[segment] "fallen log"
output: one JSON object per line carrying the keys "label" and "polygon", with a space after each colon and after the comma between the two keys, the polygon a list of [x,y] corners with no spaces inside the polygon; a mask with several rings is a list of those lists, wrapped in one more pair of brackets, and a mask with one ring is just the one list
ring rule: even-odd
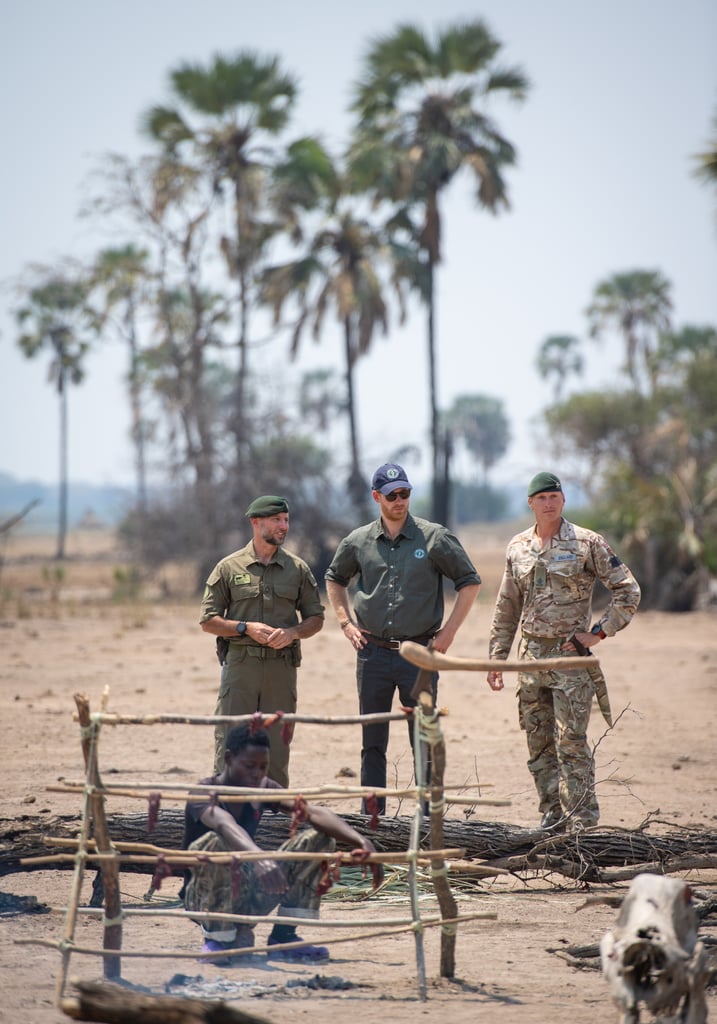
{"label": "fallen log", "polygon": [[269,1024],[268,1019],[228,1005],[222,1001],[152,994],[135,991],[117,983],[73,981],[78,995],[61,999],[61,1009],[69,1017],[76,1020],[106,1022],[110,1024]]}
{"label": "fallen log", "polygon": [[[47,843],[47,838],[76,838],[80,828],[80,815],[70,815],[48,818],[26,815],[19,819],[0,819],[0,876],[20,871],[47,869],[47,865],[21,865],[20,860],[57,853],[57,848]],[[466,857],[495,858],[521,852],[527,854],[544,833],[497,822],[467,822],[446,818],[443,823],[446,846],[454,846],[450,836],[465,836],[468,842],[459,844],[466,849]],[[113,840],[124,842],[149,842],[162,847],[181,849],[183,830],[183,810],[163,807],[150,834],[147,829],[147,814],[135,812],[108,816],[108,826]],[[379,852],[405,851],[410,837],[412,817],[379,818],[375,829],[371,828],[371,817],[363,814],[342,814],[343,818],[359,832],[369,835]],[[257,835],[258,845],[276,848],[289,837],[290,823],[289,816],[265,815],[261,821]],[[426,821],[422,841],[423,849],[429,846],[430,824]],[[144,867],[143,871],[152,872],[152,867]]]}
{"label": "fallen log", "polygon": [[[704,831],[691,828],[676,829],[654,835],[645,828],[637,830],[591,829],[576,835],[558,835],[547,837],[544,831],[498,822],[444,818],[443,829],[445,846],[465,849],[464,860],[477,860],[488,866],[515,874],[555,872],[583,882],[625,881],[630,872],[607,869],[628,869],[631,865],[637,874],[647,863],[653,871],[679,870],[689,858],[699,859],[700,868],[717,868],[717,831]],[[21,864],[21,859],[57,854],[57,847],[46,842],[48,838],[69,839],[77,837],[80,827],[80,815],[50,817],[25,815],[20,819],[0,819],[0,875],[48,868]],[[181,847],[183,830],[183,811],[175,808],[161,809],[151,834],[147,829],[147,813],[120,814],[108,817],[108,828],[113,841],[150,842],[158,846],[177,849]],[[345,820],[358,831],[371,836],[378,852],[399,852],[407,849],[412,821],[411,817],[379,818],[375,831],[371,827],[371,817],[361,814],[344,814]],[[289,816],[267,815],[262,818],[257,836],[258,845],[276,848],[289,837],[290,821]],[[429,846],[429,826],[426,822],[421,842],[423,849]],[[134,865],[135,870],[152,873],[152,866]]]}

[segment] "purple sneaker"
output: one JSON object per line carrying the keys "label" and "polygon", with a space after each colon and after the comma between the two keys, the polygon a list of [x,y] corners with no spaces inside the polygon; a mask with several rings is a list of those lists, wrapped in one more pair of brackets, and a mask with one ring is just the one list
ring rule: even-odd
{"label": "purple sneaker", "polygon": [[[267,951],[267,958],[295,964],[314,964],[326,962],[330,960],[328,947],[307,944],[300,947],[271,950]],[[269,937],[267,946],[281,945],[285,944]],[[304,941],[297,935],[292,941],[297,942]]]}
{"label": "purple sneaker", "polygon": [[[204,942],[201,951],[203,954],[210,953],[222,953],[229,949],[233,948],[234,942],[221,942],[207,938]],[[232,958],[227,956],[222,957],[216,957],[209,961],[217,966],[230,966],[232,962]]]}
{"label": "purple sneaker", "polygon": [[[238,928],[235,939],[229,942],[224,942],[206,938],[202,947],[201,953],[223,953],[232,949],[254,947],[254,934],[252,928]],[[246,953],[214,958],[208,961],[218,966],[230,966],[244,962],[251,956],[251,952]]]}

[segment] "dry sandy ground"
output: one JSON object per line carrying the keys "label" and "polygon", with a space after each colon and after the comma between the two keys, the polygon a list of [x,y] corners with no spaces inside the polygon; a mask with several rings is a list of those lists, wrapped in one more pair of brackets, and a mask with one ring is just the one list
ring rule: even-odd
{"label": "dry sandy ground", "polygon": [[[4,816],[73,813],[80,809],[79,797],[46,791],[58,779],[80,779],[82,759],[72,695],[87,692],[94,710],[108,687],[110,709],[119,712],[212,714],[219,674],[211,642],[197,627],[197,601],[154,600],[152,586],[133,604],[110,600],[120,559],[105,535],[77,534],[69,542],[70,559],[57,579],[51,540],[10,539],[0,580],[0,695],[3,725]],[[359,1016],[401,1023],[418,1019],[536,1024],[582,1024],[619,1019],[598,971],[576,970],[549,950],[575,943],[594,943],[614,923],[615,911],[604,905],[581,909],[587,892],[559,876],[484,882],[456,890],[461,912],[493,911],[498,917],[461,926],[456,944],[456,980],[439,979],[439,935],[435,928],[425,934],[427,1000],[419,999],[414,941],[410,935],[362,940],[333,946],[332,960],[318,972],[352,986],[333,990],[285,987],[290,980],[307,982],[317,971],[267,963],[258,956],[250,965],[223,970],[188,959],[123,959],[123,977],[159,991],[177,971],[220,984],[255,983],[237,1004],[268,1020],[327,1022]],[[606,735],[596,709],[592,722],[603,825],[633,828],[653,813],[665,826],[717,827],[717,649],[714,614],[669,615],[644,612],[621,636],[602,645],[599,652],[609,681],[614,712],[624,711],[616,728]],[[438,702],[450,712],[442,722],[448,748],[447,783],[491,785],[483,794],[512,801],[509,807],[478,807],[481,819],[535,827],[536,807],[510,683],[500,695],[489,691],[483,674],[460,671],[442,675]],[[17,939],[61,938],[72,873],[49,870],[0,878],[2,892],[35,896],[59,912],[6,918],[0,923],[0,1019],[20,1024],[53,1024],[68,1019],[52,1003],[61,960],[56,949],[17,943]],[[127,782],[178,781],[205,776],[211,767],[212,730],[196,726],[127,726],[103,731],[100,747],[101,771],[117,770]],[[354,714],[356,706],[352,653],[331,616],[321,634],[305,643],[300,679],[300,712],[322,715]],[[340,769],[358,767],[358,727],[299,726],[290,762],[294,784],[345,782]],[[450,653],[483,658],[507,530],[464,535],[484,578],[483,592]],[[192,923],[158,917],[124,924],[124,948],[194,953],[199,932]],[[403,894],[361,902],[326,900],[324,919],[384,921],[409,915],[408,898]],[[389,755],[393,783],[408,784],[411,763],[404,726],[393,725]],[[122,890],[128,905],[142,903],[149,877],[123,874]],[[72,956],[69,977],[96,978],[102,974],[97,956]],[[101,926],[82,914],[75,933],[78,944],[101,945]],[[698,892],[715,894],[717,871],[687,875]],[[175,898],[179,882],[170,878],[159,894],[159,907]],[[137,802],[113,800],[108,812],[142,809]],[[438,909],[426,886],[421,911],[428,916]],[[180,570],[158,583],[171,590],[185,580]],[[311,936],[316,942],[337,935],[317,929]],[[81,901],[89,900],[91,875],[86,878]],[[717,1011],[717,992],[708,998],[713,1018]],[[359,810],[355,798],[335,809]]]}

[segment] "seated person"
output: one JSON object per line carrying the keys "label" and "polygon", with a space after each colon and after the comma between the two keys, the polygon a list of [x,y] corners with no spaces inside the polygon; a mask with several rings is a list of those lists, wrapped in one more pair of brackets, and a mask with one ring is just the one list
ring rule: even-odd
{"label": "seated person", "polygon": [[[281,924],[281,918],[319,918],[321,860],[273,860],[268,854],[265,859],[242,861],[235,865],[206,862],[195,865],[185,889],[186,910],[254,916],[266,915],[278,905],[277,915],[268,942],[269,946],[304,941],[297,935],[294,924]],[[223,770],[199,784],[276,790],[276,802],[222,802],[221,795],[214,801],[188,801],[186,805],[184,847],[196,851],[261,851],[254,838],[264,810],[294,814],[294,801],[281,798],[285,790],[267,776],[270,752],[270,737],[264,728],[252,732],[247,724],[230,730],[225,745]],[[281,845],[280,850],[326,852],[327,859],[335,849],[335,840],[369,853],[375,852],[375,846],[325,806],[306,804],[306,819],[312,827],[298,830],[294,836]],[[253,925],[208,920],[201,923],[205,940],[201,951],[219,953],[232,948],[245,949],[254,945]],[[306,945],[292,949],[269,951],[268,957],[299,963],[314,963],[329,960],[327,947]],[[374,881],[381,880],[381,865],[374,865]],[[231,957],[213,960],[220,966],[231,964]]]}

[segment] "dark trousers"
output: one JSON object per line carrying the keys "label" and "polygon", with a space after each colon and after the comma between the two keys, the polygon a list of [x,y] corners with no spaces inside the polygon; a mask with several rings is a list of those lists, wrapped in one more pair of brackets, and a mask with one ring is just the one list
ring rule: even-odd
{"label": "dark trousers", "polygon": [[[392,710],[394,694],[397,689],[401,706],[414,707],[417,702],[411,695],[411,690],[416,681],[419,669],[401,657],[398,651],[388,650],[369,642],[357,655],[356,675],[360,714],[386,713]],[[378,789],[386,788],[387,776],[386,754],[389,738],[389,722],[362,725],[361,785]],[[427,783],[430,779],[430,751],[422,779]],[[438,673],[434,673],[432,681],[433,701],[436,702]],[[378,796],[377,800],[379,813],[385,813],[385,797]],[[409,742],[413,750],[413,721],[408,719]],[[362,809],[366,814],[366,806],[363,800]]]}

